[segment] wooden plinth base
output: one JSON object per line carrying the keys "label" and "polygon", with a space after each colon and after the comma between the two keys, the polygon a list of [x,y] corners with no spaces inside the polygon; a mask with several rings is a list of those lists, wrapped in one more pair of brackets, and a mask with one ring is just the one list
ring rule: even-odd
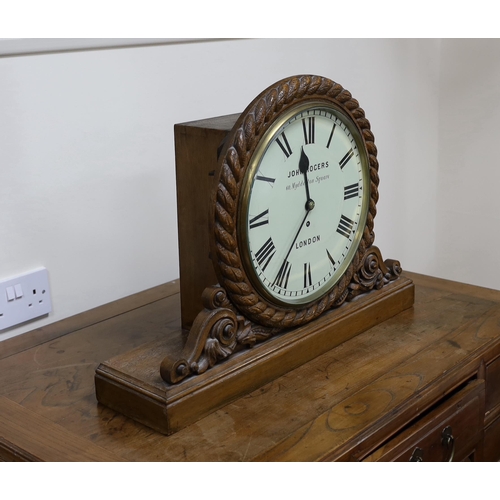
{"label": "wooden plinth base", "polygon": [[375,290],[333,310],[308,325],[286,332],[252,348],[238,353],[202,374],[188,378],[176,385],[169,385],[160,377],[160,364],[167,353],[180,352],[183,346],[184,339],[181,329],[160,341],[147,344],[100,364],[95,375],[96,396],[99,402],[164,434],[171,434],[209,414],[219,408],[288,372],[353,337],[411,307],[414,301],[414,285],[410,279],[401,276],[380,290]]}

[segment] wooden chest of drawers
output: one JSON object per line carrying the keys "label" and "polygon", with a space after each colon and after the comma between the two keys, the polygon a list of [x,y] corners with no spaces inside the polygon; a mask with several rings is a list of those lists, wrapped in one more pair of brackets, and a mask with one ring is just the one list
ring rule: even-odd
{"label": "wooden chest of drawers", "polygon": [[94,372],[99,363],[134,347],[166,336],[180,325],[178,283],[171,283],[0,344],[0,459],[12,460],[83,461],[87,460],[176,461],[304,461],[327,460],[352,461],[439,461],[454,460],[495,461],[500,459],[500,292],[409,273],[417,288],[414,307],[350,340],[170,436],[164,436],[98,404],[94,393]]}

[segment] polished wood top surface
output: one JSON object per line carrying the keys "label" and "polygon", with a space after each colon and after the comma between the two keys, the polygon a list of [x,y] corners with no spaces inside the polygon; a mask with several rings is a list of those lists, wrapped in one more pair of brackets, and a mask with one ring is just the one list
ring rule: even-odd
{"label": "polished wood top surface", "polygon": [[414,307],[361,334],[313,360],[170,436],[165,436],[96,403],[93,375],[99,363],[140,345],[160,338],[180,328],[179,283],[171,283],[125,301],[127,305],[112,304],[57,325],[28,334],[23,340],[5,341],[0,353],[0,456],[15,459],[15,454],[24,459],[60,461],[109,460],[152,461],[208,461],[362,459],[375,449],[380,438],[375,432],[383,426],[388,438],[395,434],[402,426],[466,379],[471,373],[480,369],[478,356],[489,357],[499,354],[496,345],[500,337],[500,292],[405,272],[416,284],[416,297]]}

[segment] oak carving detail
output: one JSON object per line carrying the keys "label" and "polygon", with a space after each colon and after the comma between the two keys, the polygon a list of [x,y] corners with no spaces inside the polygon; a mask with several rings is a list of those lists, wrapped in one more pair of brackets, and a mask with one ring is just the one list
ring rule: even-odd
{"label": "oak carving detail", "polygon": [[[224,289],[217,285],[205,288],[203,296],[204,309],[198,314],[188,335],[187,341],[180,356],[176,358],[166,356],[161,365],[161,375],[164,380],[172,384],[178,383],[189,376],[201,374],[241,349],[251,347],[285,330],[272,328],[256,324],[239,313],[230,301]],[[352,300],[359,295],[380,288],[397,278],[401,273],[400,262],[393,260],[382,261],[379,249],[372,245],[365,254],[358,269],[349,285],[332,307],[339,307],[346,301]]]}

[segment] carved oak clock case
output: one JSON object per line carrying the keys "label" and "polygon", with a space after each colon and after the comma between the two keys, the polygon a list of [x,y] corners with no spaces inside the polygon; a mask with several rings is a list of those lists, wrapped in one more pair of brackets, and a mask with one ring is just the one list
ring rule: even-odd
{"label": "carved oak clock case", "polygon": [[[241,114],[175,125],[182,327],[177,336],[100,365],[96,375],[98,400],[160,431],[170,433],[318,355],[353,336],[413,305],[413,283],[402,275],[398,260],[383,260],[379,249],[374,246],[374,222],[379,184],[377,152],[368,119],[357,101],[340,85],[325,77],[301,75],[279,81],[259,94]],[[148,369],[140,366],[138,359],[149,365],[157,363],[162,380],[147,378]],[[156,394],[153,410],[140,410],[151,393]],[[128,402],[123,404],[125,385]]]}

